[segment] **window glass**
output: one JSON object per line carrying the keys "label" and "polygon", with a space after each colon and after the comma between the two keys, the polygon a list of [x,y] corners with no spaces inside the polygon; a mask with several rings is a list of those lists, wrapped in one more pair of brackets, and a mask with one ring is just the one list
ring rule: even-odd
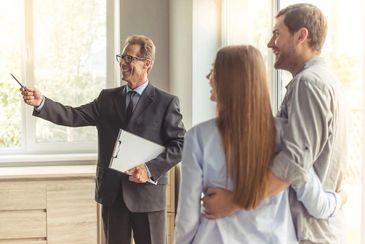
{"label": "window glass", "polygon": [[[63,1],[49,0],[34,0],[34,81],[36,86],[40,88],[45,95],[64,104],[75,106],[81,105],[94,99],[105,85],[106,77],[106,10],[105,1],[91,0],[67,0]],[[36,143],[87,141],[96,141],[95,128],[75,128],[63,127],[38,119],[36,123]]]}
{"label": "window glass", "polygon": [[229,45],[250,44],[258,48],[266,61],[268,61],[269,50],[266,45],[271,31],[270,27],[272,22],[272,1],[268,0],[242,1],[243,0],[230,0],[226,2],[226,10],[227,8],[226,17],[226,44]]}
{"label": "window glass", "polygon": [[[107,77],[107,18],[114,19],[107,15],[106,2],[110,0],[80,0],[76,1],[70,0],[59,1],[55,0],[15,0],[3,2],[0,9],[0,77],[0,154],[71,152],[91,152],[96,150],[96,129],[91,127],[74,128],[59,126],[31,116],[32,108],[24,105],[19,90],[19,86],[9,74],[12,73],[27,86],[35,86],[46,96],[65,105],[78,106],[90,102],[97,97],[101,89],[106,87]],[[115,37],[110,33],[110,37]]]}
{"label": "window glass", "polygon": [[271,93],[271,99],[274,113],[277,109],[279,101],[277,92],[278,86],[277,82],[275,78],[275,73],[273,68],[271,51],[267,47],[267,43],[271,35],[271,28],[273,21],[273,7],[274,5],[272,0],[256,0],[252,1],[250,0],[246,1],[240,0],[226,0],[222,2],[224,7],[223,24],[223,44],[228,45],[250,44],[259,49],[265,61],[267,74],[268,75],[269,89]]}
{"label": "window glass", "polygon": [[19,97],[19,86],[10,75],[11,72],[19,79],[21,79],[22,69],[22,56],[24,49],[22,45],[23,33],[24,19],[20,13],[23,8],[23,1],[17,0],[12,1],[6,1],[2,2],[0,10],[0,94],[0,148],[17,148],[21,146],[22,128],[22,120],[21,105]]}

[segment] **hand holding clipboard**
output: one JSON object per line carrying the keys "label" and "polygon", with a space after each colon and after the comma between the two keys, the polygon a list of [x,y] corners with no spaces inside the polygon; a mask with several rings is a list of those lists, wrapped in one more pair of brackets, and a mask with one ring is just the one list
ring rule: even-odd
{"label": "hand holding clipboard", "polygon": [[156,157],[165,150],[165,147],[133,134],[127,131],[120,129],[115,145],[112,157],[110,163],[109,168],[125,173],[129,170],[138,165],[142,163],[148,162]]}

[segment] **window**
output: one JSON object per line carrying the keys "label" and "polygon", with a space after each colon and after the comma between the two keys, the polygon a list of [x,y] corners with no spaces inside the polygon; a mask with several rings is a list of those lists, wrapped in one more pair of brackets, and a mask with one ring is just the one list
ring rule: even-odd
{"label": "window", "polygon": [[[271,32],[271,28],[273,21],[273,12],[274,4],[272,0],[257,0],[253,1],[245,0],[226,0],[222,2],[223,15],[222,28],[223,32],[222,37],[222,45],[228,45],[249,44],[258,48],[263,56],[266,64],[266,69],[270,80],[277,75],[276,74],[272,65],[272,58],[271,51],[267,47],[268,38],[270,38]],[[270,82],[270,86],[272,102],[274,108],[277,108],[281,101],[278,101],[277,94],[277,82]]]}
{"label": "window", "polygon": [[23,104],[18,86],[8,73],[12,73],[27,86],[35,86],[46,96],[65,105],[78,106],[91,101],[99,95],[100,89],[116,85],[111,81],[116,80],[118,67],[114,61],[114,55],[119,46],[119,40],[108,40],[114,37],[114,24],[117,17],[114,10],[114,3],[118,7],[117,1],[109,0],[67,0],[63,1],[49,0],[16,0],[3,2],[0,12],[0,32],[2,37],[0,41],[0,76],[1,80],[0,87],[1,91],[0,108],[0,154],[11,154],[96,152],[96,128],[74,128],[59,126],[31,116],[32,108]]}

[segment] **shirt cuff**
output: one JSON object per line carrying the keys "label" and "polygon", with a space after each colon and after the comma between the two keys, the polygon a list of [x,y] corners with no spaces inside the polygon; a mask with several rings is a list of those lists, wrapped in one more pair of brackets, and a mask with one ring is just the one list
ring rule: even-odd
{"label": "shirt cuff", "polygon": [[281,152],[274,158],[272,166],[272,170],[273,174],[283,180],[287,181],[290,185],[297,186],[299,186],[307,182],[308,178],[308,172],[302,167],[296,163],[292,161],[289,157]]}
{"label": "shirt cuff", "polygon": [[143,165],[145,166],[149,179],[146,181],[152,184],[157,185],[158,182],[151,179],[151,174],[149,170],[147,165],[145,164]]}
{"label": "shirt cuff", "polygon": [[329,217],[334,217],[338,212],[341,207],[342,204],[341,197],[339,196],[340,195],[334,192],[328,192],[331,193],[333,195],[336,203],[336,206],[333,212]]}
{"label": "shirt cuff", "polygon": [[43,95],[42,101],[40,105],[36,107],[34,107],[34,109],[36,112],[40,112],[44,106],[45,101],[45,97]]}

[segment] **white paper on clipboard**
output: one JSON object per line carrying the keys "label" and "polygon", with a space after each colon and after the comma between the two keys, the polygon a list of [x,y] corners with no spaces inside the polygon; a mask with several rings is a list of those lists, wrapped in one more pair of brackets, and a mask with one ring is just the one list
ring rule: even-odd
{"label": "white paper on clipboard", "polygon": [[120,129],[114,148],[113,154],[110,163],[109,168],[125,173],[128,170],[138,165],[149,161],[157,157],[161,153],[165,150],[165,147],[133,134],[124,130]]}

